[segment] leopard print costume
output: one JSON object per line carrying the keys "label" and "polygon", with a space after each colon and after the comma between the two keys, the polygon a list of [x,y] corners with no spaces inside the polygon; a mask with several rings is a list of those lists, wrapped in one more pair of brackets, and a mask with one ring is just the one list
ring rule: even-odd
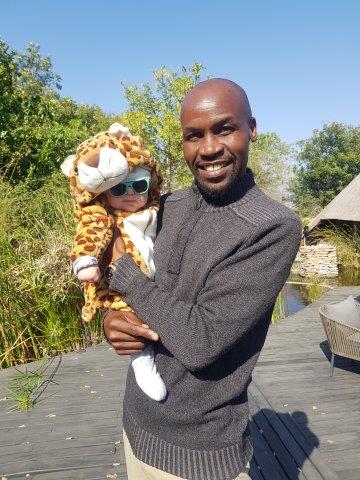
{"label": "leopard print costume", "polygon": [[[70,258],[72,262],[81,256],[88,255],[97,258],[102,273],[106,266],[106,251],[112,240],[114,226],[117,226],[125,245],[126,253],[130,254],[145,274],[149,276],[148,268],[143,258],[127,234],[124,229],[124,218],[135,213],[114,210],[108,206],[102,193],[104,189],[103,185],[92,187],[90,192],[80,181],[81,169],[86,168],[85,173],[91,175],[100,165],[101,149],[110,149],[110,155],[114,154],[113,149],[122,156],[118,158],[126,163],[126,168],[115,180],[111,180],[112,186],[118,183],[126,177],[128,169],[138,166],[147,167],[151,173],[151,180],[148,201],[144,209],[158,210],[162,178],[157,164],[149,152],[143,148],[143,143],[140,137],[131,136],[127,129],[118,124],[112,124],[108,132],[102,132],[87,140],[78,147],[76,154],[65,161],[62,167],[63,172],[70,178],[70,185],[72,196],[74,200],[74,212],[77,223],[77,230]],[[99,282],[84,282],[84,297],[85,301],[82,311],[82,319],[86,322],[90,322],[94,317],[97,309],[107,309],[132,311],[117,292],[109,291],[107,281],[102,277]],[[119,125],[118,130],[111,134],[111,128],[115,125]],[[88,170],[89,165],[94,170]]]}

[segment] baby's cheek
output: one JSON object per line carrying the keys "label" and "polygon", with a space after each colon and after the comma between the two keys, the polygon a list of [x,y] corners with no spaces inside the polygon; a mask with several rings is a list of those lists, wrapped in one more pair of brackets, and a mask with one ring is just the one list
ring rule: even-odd
{"label": "baby's cheek", "polygon": [[113,204],[113,200],[115,200],[115,198],[111,196],[108,192],[107,190],[103,195],[104,195],[105,199],[109,206],[114,207],[112,208],[116,208]]}
{"label": "baby's cheek", "polygon": [[144,207],[147,203],[148,199],[148,195],[147,193],[142,195],[136,194],[136,200],[132,202],[132,204],[131,205],[127,204],[125,208],[127,207],[128,211],[135,212],[139,210]]}
{"label": "baby's cheek", "polygon": [[146,205],[146,204],[148,200],[148,193],[146,193],[138,196],[140,197],[139,200],[139,207],[137,208],[141,208]]}

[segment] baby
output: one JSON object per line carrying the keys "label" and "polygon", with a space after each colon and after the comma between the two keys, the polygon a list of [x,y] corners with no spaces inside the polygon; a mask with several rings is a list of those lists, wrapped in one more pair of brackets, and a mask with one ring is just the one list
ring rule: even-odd
{"label": "baby", "polygon": [[[106,202],[115,212],[116,210],[133,213],[138,212],[146,207],[148,200],[148,194],[151,178],[149,170],[141,167],[135,167],[135,169],[120,183],[101,194],[105,197]],[[151,211],[152,215],[148,212],[133,217],[129,216],[124,221],[128,228],[131,223],[135,228],[130,228],[131,232],[130,237],[136,236],[136,242],[141,248],[138,247],[148,267],[152,277],[154,276],[153,247],[154,238],[156,233],[156,217],[155,212]],[[73,262],[73,269],[80,281],[95,282],[99,282],[101,275],[100,268],[98,264],[98,259],[90,256],[82,256]],[[145,216],[148,224],[144,225]]]}
{"label": "baby", "polygon": [[[73,194],[76,201],[76,217],[78,221],[77,235],[75,236],[72,257],[74,274],[84,283],[85,303],[83,310],[83,320],[90,321],[97,308],[107,308],[121,310],[130,310],[119,294],[109,291],[107,282],[101,272],[106,272],[106,249],[111,242],[114,227],[118,227],[128,253],[132,254],[141,269],[153,279],[155,271],[153,256],[153,247],[156,231],[158,196],[158,189],[161,179],[157,166],[154,169],[154,161],[151,156],[149,161],[145,150],[144,157],[138,156],[138,163],[132,164],[132,157],[125,152],[130,151],[126,143],[130,137],[128,133],[121,141],[115,144],[112,148],[125,146],[124,158],[129,160],[126,166],[126,177],[123,169],[117,184],[112,180],[109,188],[98,193],[99,187],[89,187],[93,193],[79,204],[79,199],[83,200],[83,184],[76,179],[77,196]],[[155,366],[153,346],[149,345],[142,352],[131,356],[131,363],[137,383],[144,393],[156,401],[164,400],[167,393],[165,385]],[[73,179],[82,167],[81,163],[75,163],[68,175],[63,168],[61,170],[71,178],[71,185],[75,184]],[[75,160],[88,151],[94,152],[96,147],[85,145],[85,150],[78,149]],[[91,158],[86,164],[86,178],[83,183],[88,182],[88,176],[94,176],[88,166],[95,163]],[[100,137],[100,149],[107,148]],[[129,144],[136,151],[136,140]],[[110,165],[111,161],[107,159],[104,165]],[[101,159],[96,169],[100,169]],[[116,157],[118,164],[121,159]],[[106,177],[105,173],[101,172],[102,176]],[[111,177],[115,176],[112,170]]]}

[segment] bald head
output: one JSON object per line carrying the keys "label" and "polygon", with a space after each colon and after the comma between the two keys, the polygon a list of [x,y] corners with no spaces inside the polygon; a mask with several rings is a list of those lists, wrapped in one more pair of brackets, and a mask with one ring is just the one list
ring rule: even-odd
{"label": "bald head", "polygon": [[212,108],[215,104],[224,103],[226,104],[231,103],[235,108],[238,114],[243,118],[249,121],[251,120],[252,114],[248,98],[244,89],[234,82],[230,80],[218,78],[214,78],[199,83],[188,92],[183,101],[180,117],[182,119],[185,111],[191,109],[195,106],[205,109]]}

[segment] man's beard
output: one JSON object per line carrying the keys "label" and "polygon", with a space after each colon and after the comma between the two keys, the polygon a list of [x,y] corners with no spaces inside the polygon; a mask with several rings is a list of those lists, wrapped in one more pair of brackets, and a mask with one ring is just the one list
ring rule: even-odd
{"label": "man's beard", "polygon": [[226,204],[233,191],[237,189],[239,184],[241,181],[242,173],[238,171],[233,171],[229,182],[226,186],[222,188],[218,188],[204,184],[198,177],[195,177],[195,183],[198,188],[200,192],[207,202],[216,205]]}

